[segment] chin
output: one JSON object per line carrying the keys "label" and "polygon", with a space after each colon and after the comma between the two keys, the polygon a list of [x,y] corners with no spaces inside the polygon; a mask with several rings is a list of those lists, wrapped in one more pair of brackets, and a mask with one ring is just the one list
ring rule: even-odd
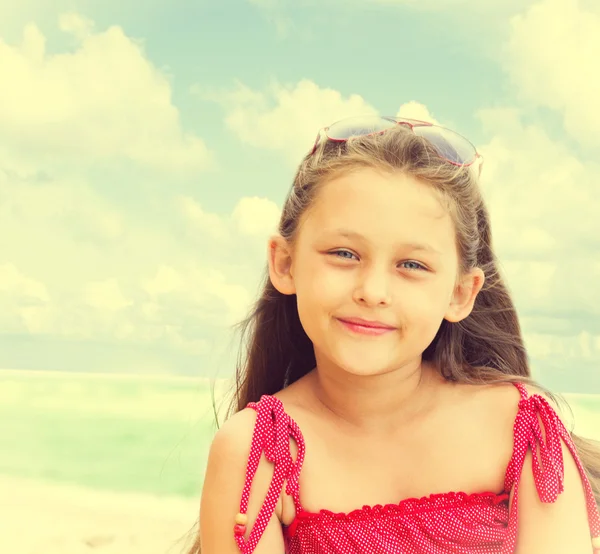
{"label": "chin", "polygon": [[346,360],[342,357],[334,362],[337,367],[349,374],[357,376],[372,376],[385,374],[392,371],[389,360],[377,360],[372,358],[370,359],[359,360],[355,357],[351,359]]}

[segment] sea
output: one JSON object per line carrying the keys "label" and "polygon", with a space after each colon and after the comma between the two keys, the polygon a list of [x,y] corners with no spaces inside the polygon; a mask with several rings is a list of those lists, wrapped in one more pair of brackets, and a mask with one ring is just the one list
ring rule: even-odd
{"label": "sea", "polygon": [[[0,475],[77,485],[116,492],[135,492],[187,498],[199,498],[210,444],[217,429],[215,410],[221,424],[232,382],[224,379],[215,380],[187,377],[81,373],[50,371],[0,370]],[[573,413],[566,412],[563,419],[568,428],[579,435],[600,441],[600,394],[563,394]]]}

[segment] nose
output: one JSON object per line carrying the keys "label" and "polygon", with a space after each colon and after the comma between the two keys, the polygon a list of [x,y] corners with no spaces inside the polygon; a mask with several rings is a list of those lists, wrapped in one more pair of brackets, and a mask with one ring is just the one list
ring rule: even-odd
{"label": "nose", "polygon": [[373,306],[382,304],[387,305],[391,303],[392,296],[391,287],[391,277],[388,270],[373,268],[362,272],[355,290],[354,299]]}

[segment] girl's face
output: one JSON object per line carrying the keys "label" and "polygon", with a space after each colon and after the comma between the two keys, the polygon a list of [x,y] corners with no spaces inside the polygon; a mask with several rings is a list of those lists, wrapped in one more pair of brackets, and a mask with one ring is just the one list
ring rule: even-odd
{"label": "girl's face", "polygon": [[[371,375],[385,373],[420,359],[422,353],[433,340],[452,301],[458,261],[453,224],[431,187],[410,177],[399,174],[384,174],[365,168],[337,178],[324,185],[313,208],[305,214],[290,268],[301,323],[313,344],[319,369],[329,366],[359,375]],[[360,335],[349,330],[337,319],[352,317],[378,321],[394,327],[393,331],[377,336]],[[415,248],[415,244],[425,245],[429,250]]]}

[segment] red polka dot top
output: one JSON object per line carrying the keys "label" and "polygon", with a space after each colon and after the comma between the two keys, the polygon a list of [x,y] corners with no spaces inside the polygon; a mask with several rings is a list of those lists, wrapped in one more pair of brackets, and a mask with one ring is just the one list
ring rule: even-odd
{"label": "red polka dot top", "polygon": [[[569,433],[556,413],[544,397],[536,394],[529,396],[523,384],[514,383],[522,395],[514,426],[514,453],[506,471],[504,493],[489,492],[471,494],[451,492],[403,500],[396,504],[365,506],[347,513],[335,513],[323,509],[316,513],[305,511],[302,507],[298,482],[305,452],[305,443],[298,425],[287,415],[280,400],[273,396],[263,395],[259,402],[248,404],[257,414],[246,475],[246,482],[241,496],[240,511],[234,531],[235,539],[242,554],[251,554],[256,547],[273,513],[285,480],[287,493],[293,497],[297,516],[289,526],[282,526],[287,554],[354,554],[375,553],[470,554],[513,554],[516,542],[519,482],[527,450],[539,446],[541,466],[534,455],[532,467],[536,486],[542,502],[553,503],[563,490],[564,470],[561,439],[565,442],[577,463],[586,495],[588,517],[594,554],[600,554],[600,516],[591,487]],[[265,501],[246,540],[245,525],[239,525],[247,511],[250,489],[262,452],[274,465],[274,474]],[[297,460],[292,459],[289,444],[290,436],[298,444]],[[515,484],[513,508],[509,511],[509,492]],[[542,436],[538,414],[543,422],[547,440]]]}

